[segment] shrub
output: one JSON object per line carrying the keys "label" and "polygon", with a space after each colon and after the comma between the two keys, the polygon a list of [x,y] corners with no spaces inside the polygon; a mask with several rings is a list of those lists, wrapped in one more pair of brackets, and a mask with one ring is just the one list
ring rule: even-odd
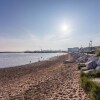
{"label": "shrub", "polygon": [[[81,72],[80,76],[81,80],[81,84],[84,90],[88,93],[89,93],[91,100],[100,100],[100,84],[92,81],[90,77],[85,74],[86,73]],[[94,75],[95,75],[95,74],[94,73]]]}
{"label": "shrub", "polygon": [[80,76],[82,78],[87,75],[85,73],[81,71]]}
{"label": "shrub", "polygon": [[100,56],[100,50],[97,50],[96,52],[96,56]]}
{"label": "shrub", "polygon": [[87,92],[91,91],[92,85],[93,87],[93,82],[91,82],[91,81],[85,74],[81,73],[81,84],[84,90]]}
{"label": "shrub", "polygon": [[98,71],[94,71],[90,73],[89,72],[88,77],[92,77],[95,78],[96,76],[96,78],[100,77],[100,72]]}
{"label": "shrub", "polygon": [[95,87],[92,87],[90,94],[91,99],[94,100],[100,100],[100,84],[95,83],[94,86]]}

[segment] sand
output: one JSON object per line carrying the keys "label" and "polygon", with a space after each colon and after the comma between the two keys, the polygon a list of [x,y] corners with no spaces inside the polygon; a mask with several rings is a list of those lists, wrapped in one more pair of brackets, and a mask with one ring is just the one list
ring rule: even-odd
{"label": "sand", "polygon": [[84,92],[82,88],[81,88],[79,75],[80,73],[77,68],[77,64],[73,63],[65,64],[63,64],[63,61],[69,59],[69,56],[71,60],[71,57],[68,55],[61,55],[63,56],[56,57],[56,59],[53,59],[55,58],[46,61],[37,62],[37,63],[20,66],[8,68],[0,69],[0,100],[89,100],[88,95]]}

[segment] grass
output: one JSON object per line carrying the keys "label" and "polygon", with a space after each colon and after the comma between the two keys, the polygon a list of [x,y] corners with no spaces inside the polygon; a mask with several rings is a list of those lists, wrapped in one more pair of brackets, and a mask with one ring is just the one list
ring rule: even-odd
{"label": "grass", "polygon": [[94,84],[94,85],[91,90],[90,95],[91,99],[94,100],[100,100],[100,84]]}
{"label": "grass", "polygon": [[98,71],[94,71],[90,73],[89,72],[88,77],[96,78],[100,78],[100,72]]}
{"label": "grass", "polygon": [[[91,99],[92,100],[100,100],[100,84],[92,81],[91,78],[92,77],[87,76],[85,73],[81,72],[80,76],[81,80],[81,84],[84,90],[88,93],[89,93],[89,95]],[[95,77],[95,74],[94,75]]]}
{"label": "grass", "polygon": [[97,55],[95,56],[100,56],[100,50],[97,50],[95,54]]}

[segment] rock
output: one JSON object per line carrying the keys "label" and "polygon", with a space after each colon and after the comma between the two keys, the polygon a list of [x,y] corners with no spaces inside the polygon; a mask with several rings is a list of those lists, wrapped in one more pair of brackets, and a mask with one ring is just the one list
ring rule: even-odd
{"label": "rock", "polygon": [[95,70],[100,72],[100,66],[97,66]]}
{"label": "rock", "polygon": [[77,61],[78,62],[80,63],[84,63],[88,60],[88,56],[86,55],[79,57]]}
{"label": "rock", "polygon": [[93,72],[95,70],[91,69],[90,70],[82,71],[87,75]]}
{"label": "rock", "polygon": [[97,63],[97,66],[100,66],[100,57],[96,63]]}
{"label": "rock", "polygon": [[72,62],[74,61],[66,60],[62,62],[65,64],[70,63],[74,63]]}
{"label": "rock", "polygon": [[87,67],[83,67],[82,66],[81,71],[85,71],[89,69]]}
{"label": "rock", "polygon": [[100,57],[92,56],[88,58],[88,61],[93,61],[97,62],[99,58]]}
{"label": "rock", "polygon": [[94,69],[98,66],[97,65],[95,61],[90,61],[86,63],[86,67],[89,69]]}

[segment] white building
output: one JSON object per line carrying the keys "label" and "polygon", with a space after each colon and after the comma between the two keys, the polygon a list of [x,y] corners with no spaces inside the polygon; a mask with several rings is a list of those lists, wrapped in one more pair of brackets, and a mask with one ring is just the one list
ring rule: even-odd
{"label": "white building", "polygon": [[86,47],[82,49],[82,52],[86,53],[91,52],[97,50],[93,47]]}
{"label": "white building", "polygon": [[68,52],[71,53],[78,53],[79,52],[79,48],[77,47],[73,47],[75,48],[68,48]]}

